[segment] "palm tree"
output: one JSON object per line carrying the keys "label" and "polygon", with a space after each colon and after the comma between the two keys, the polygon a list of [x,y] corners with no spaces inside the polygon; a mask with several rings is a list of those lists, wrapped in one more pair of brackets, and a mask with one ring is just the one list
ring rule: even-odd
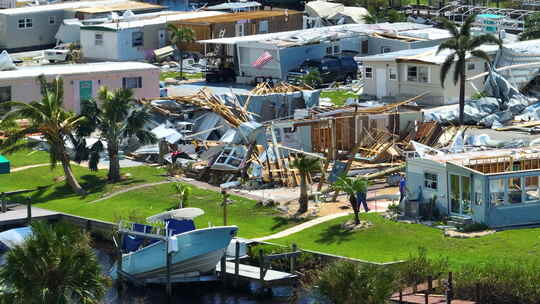
{"label": "palm tree", "polygon": [[100,139],[90,147],[89,151],[85,151],[86,144],[84,140],[80,140],[78,147],[78,152],[83,151],[83,156],[78,156],[77,161],[88,159],[89,169],[96,171],[99,160],[99,155],[105,148],[103,142],[106,142],[109,159],[109,165],[108,180],[112,182],[120,181],[119,148],[122,140],[126,138],[136,137],[141,144],[156,143],[156,138],[152,133],[144,129],[145,124],[150,121],[150,115],[147,107],[136,107],[132,90],[128,89],[119,89],[115,91],[111,91],[106,87],[100,87],[97,97],[98,101],[92,100],[85,102],[81,111],[84,116],[88,118],[85,123],[80,126],[77,131],[77,135],[81,138],[89,135],[96,130],[99,131]]}
{"label": "palm tree", "polygon": [[312,68],[304,75],[302,76],[301,81],[304,85],[310,88],[315,89],[320,87],[322,83],[322,78],[320,73],[318,69],[314,68]]}
{"label": "palm tree", "polygon": [[501,41],[492,35],[486,34],[472,37],[471,32],[471,28],[476,18],[476,15],[470,15],[465,20],[460,29],[458,25],[445,18],[440,18],[443,28],[451,32],[452,38],[440,44],[436,54],[444,50],[450,50],[452,51],[446,58],[441,67],[440,78],[442,87],[444,88],[444,83],[449,70],[454,64],[454,71],[453,78],[455,86],[460,81],[459,110],[459,122],[462,126],[464,122],[465,90],[466,70],[466,59],[469,54],[482,59],[489,63],[491,58],[483,51],[476,48],[487,43],[493,43],[501,45]]}
{"label": "palm tree", "polygon": [[[0,143],[0,151],[9,154],[27,148],[31,148],[34,144],[25,140],[26,136],[37,133],[41,133],[49,146],[49,151],[51,168],[54,168],[59,161],[62,165],[66,180],[69,186],[79,195],[83,195],[85,192],[78,182],[74,175],[70,164],[70,160],[66,150],[65,142],[76,128],[84,122],[85,118],[72,112],[63,109],[63,81],[60,77],[48,83],[43,75],[37,78],[41,86],[42,99],[39,101],[34,101],[28,104],[14,101],[5,103],[6,106],[15,108],[5,116],[2,122],[3,126],[12,126],[6,130],[7,139]],[[18,127],[13,123],[18,119],[26,119],[29,123],[22,127]]]}
{"label": "palm tree", "polygon": [[179,62],[180,66],[180,76],[183,80],[183,53],[184,44],[195,41],[195,32],[190,28],[179,26],[178,27],[172,24],[168,24],[167,28],[170,34],[170,39],[172,43],[176,46],[180,54],[180,58]]}
{"label": "palm tree", "polygon": [[525,28],[523,32],[520,36],[520,40],[529,40],[536,39],[540,38],[540,13],[536,13],[526,17],[525,22]]}
{"label": "palm tree", "polygon": [[4,287],[0,294],[3,301],[7,303],[24,303],[33,304],[44,303],[48,304],[65,303],[71,303],[98,304],[104,296],[109,280],[101,273],[101,269],[94,252],[90,245],[91,240],[89,234],[82,232],[79,228],[62,223],[52,225],[36,220],[32,225],[32,234],[20,245],[15,246],[6,254],[6,262],[0,270],[0,284]]}
{"label": "palm tree", "polygon": [[192,191],[191,187],[187,185],[180,183],[175,183],[174,185],[174,189],[176,192],[178,196],[179,200],[179,207],[177,208],[184,208],[187,206],[187,202]]}
{"label": "palm tree", "polygon": [[365,178],[359,178],[353,179],[346,176],[340,176],[337,180],[332,186],[335,190],[339,191],[343,191],[349,195],[349,201],[353,209],[355,218],[355,225],[359,225],[360,223],[359,213],[360,209],[360,203],[356,198],[358,193],[366,194],[368,189],[369,181]]}
{"label": "palm tree", "polygon": [[308,196],[307,177],[310,173],[319,169],[320,165],[319,160],[315,158],[310,158],[303,156],[295,158],[291,166],[299,170],[301,180],[300,189],[299,208],[298,213],[300,214],[305,213],[308,209],[308,200],[309,200]]}

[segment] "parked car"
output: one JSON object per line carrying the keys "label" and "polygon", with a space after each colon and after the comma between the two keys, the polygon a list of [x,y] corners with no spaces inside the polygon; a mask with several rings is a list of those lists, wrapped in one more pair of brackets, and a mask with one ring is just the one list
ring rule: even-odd
{"label": "parked car", "polygon": [[48,49],[43,51],[43,57],[51,63],[68,61],[69,59],[70,53],[69,49],[65,46],[56,46],[56,47],[52,49]]}
{"label": "parked car", "polygon": [[357,78],[358,69],[358,65],[352,56],[326,56],[320,59],[309,59],[305,61],[297,68],[289,72],[287,76],[287,82],[294,84],[301,84],[304,76],[312,70],[317,70],[319,73],[322,81],[319,85],[335,82],[346,82],[348,83]]}

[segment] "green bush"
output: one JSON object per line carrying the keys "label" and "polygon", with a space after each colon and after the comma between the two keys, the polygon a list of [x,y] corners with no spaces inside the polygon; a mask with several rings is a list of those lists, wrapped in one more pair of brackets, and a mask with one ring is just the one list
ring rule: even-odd
{"label": "green bush", "polygon": [[428,258],[427,255],[427,250],[424,248],[419,248],[417,254],[413,255],[411,254],[408,260],[400,266],[399,273],[399,279],[402,287],[406,287],[419,284],[427,281],[428,277],[435,279],[441,278],[449,269],[447,258],[441,257],[436,259]]}
{"label": "green bush", "polygon": [[311,291],[314,296],[324,303],[345,303],[377,304],[388,303],[391,295],[396,289],[395,281],[396,273],[387,267],[374,265],[340,261],[329,265],[311,274],[308,285],[304,284],[307,289]]}
{"label": "green bush", "polygon": [[468,233],[469,232],[475,232],[488,230],[489,228],[486,224],[480,223],[473,223],[471,224],[467,224],[460,228],[460,231]]}
{"label": "green bush", "polygon": [[540,303],[540,268],[540,264],[525,261],[513,260],[489,260],[482,264],[464,265],[454,272],[454,293],[456,299],[474,300],[478,289],[481,303],[492,304],[533,304]]}
{"label": "green bush", "polygon": [[399,215],[401,212],[401,207],[400,209],[399,204],[390,204],[387,208],[388,212],[392,213],[390,214]]}

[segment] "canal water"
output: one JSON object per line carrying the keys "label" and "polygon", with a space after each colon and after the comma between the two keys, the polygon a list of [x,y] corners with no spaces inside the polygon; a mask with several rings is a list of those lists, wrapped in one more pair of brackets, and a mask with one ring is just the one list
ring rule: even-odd
{"label": "canal water", "polygon": [[[218,282],[197,282],[174,285],[173,292],[173,303],[178,304],[273,304],[306,304],[314,302],[304,295],[300,295],[295,297],[284,297],[262,298],[252,295],[249,291],[241,292],[225,288]],[[124,290],[120,291],[115,287],[111,287],[108,291],[104,303],[109,304],[150,304],[167,303],[165,291],[165,287],[161,285],[150,285],[145,288],[129,286]],[[101,250],[95,250],[96,254],[104,274],[107,274],[112,265],[112,262],[109,256]]]}

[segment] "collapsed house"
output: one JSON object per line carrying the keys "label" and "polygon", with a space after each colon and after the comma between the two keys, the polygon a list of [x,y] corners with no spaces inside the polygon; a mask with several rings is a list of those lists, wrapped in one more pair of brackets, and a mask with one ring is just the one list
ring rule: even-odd
{"label": "collapsed house", "polygon": [[[325,56],[338,56],[343,53],[350,52],[364,56],[401,50],[423,48],[437,45],[449,38],[450,34],[446,30],[435,29],[430,26],[411,23],[384,23],[380,24],[359,24],[341,25],[270,34],[262,34],[249,36],[213,39],[197,41],[206,45],[216,45],[226,55],[234,58],[236,79],[237,83],[251,83],[260,78],[271,79],[276,82],[286,80],[288,72],[296,68],[304,61],[308,59],[319,59]],[[254,64],[259,61],[263,64]]]}

